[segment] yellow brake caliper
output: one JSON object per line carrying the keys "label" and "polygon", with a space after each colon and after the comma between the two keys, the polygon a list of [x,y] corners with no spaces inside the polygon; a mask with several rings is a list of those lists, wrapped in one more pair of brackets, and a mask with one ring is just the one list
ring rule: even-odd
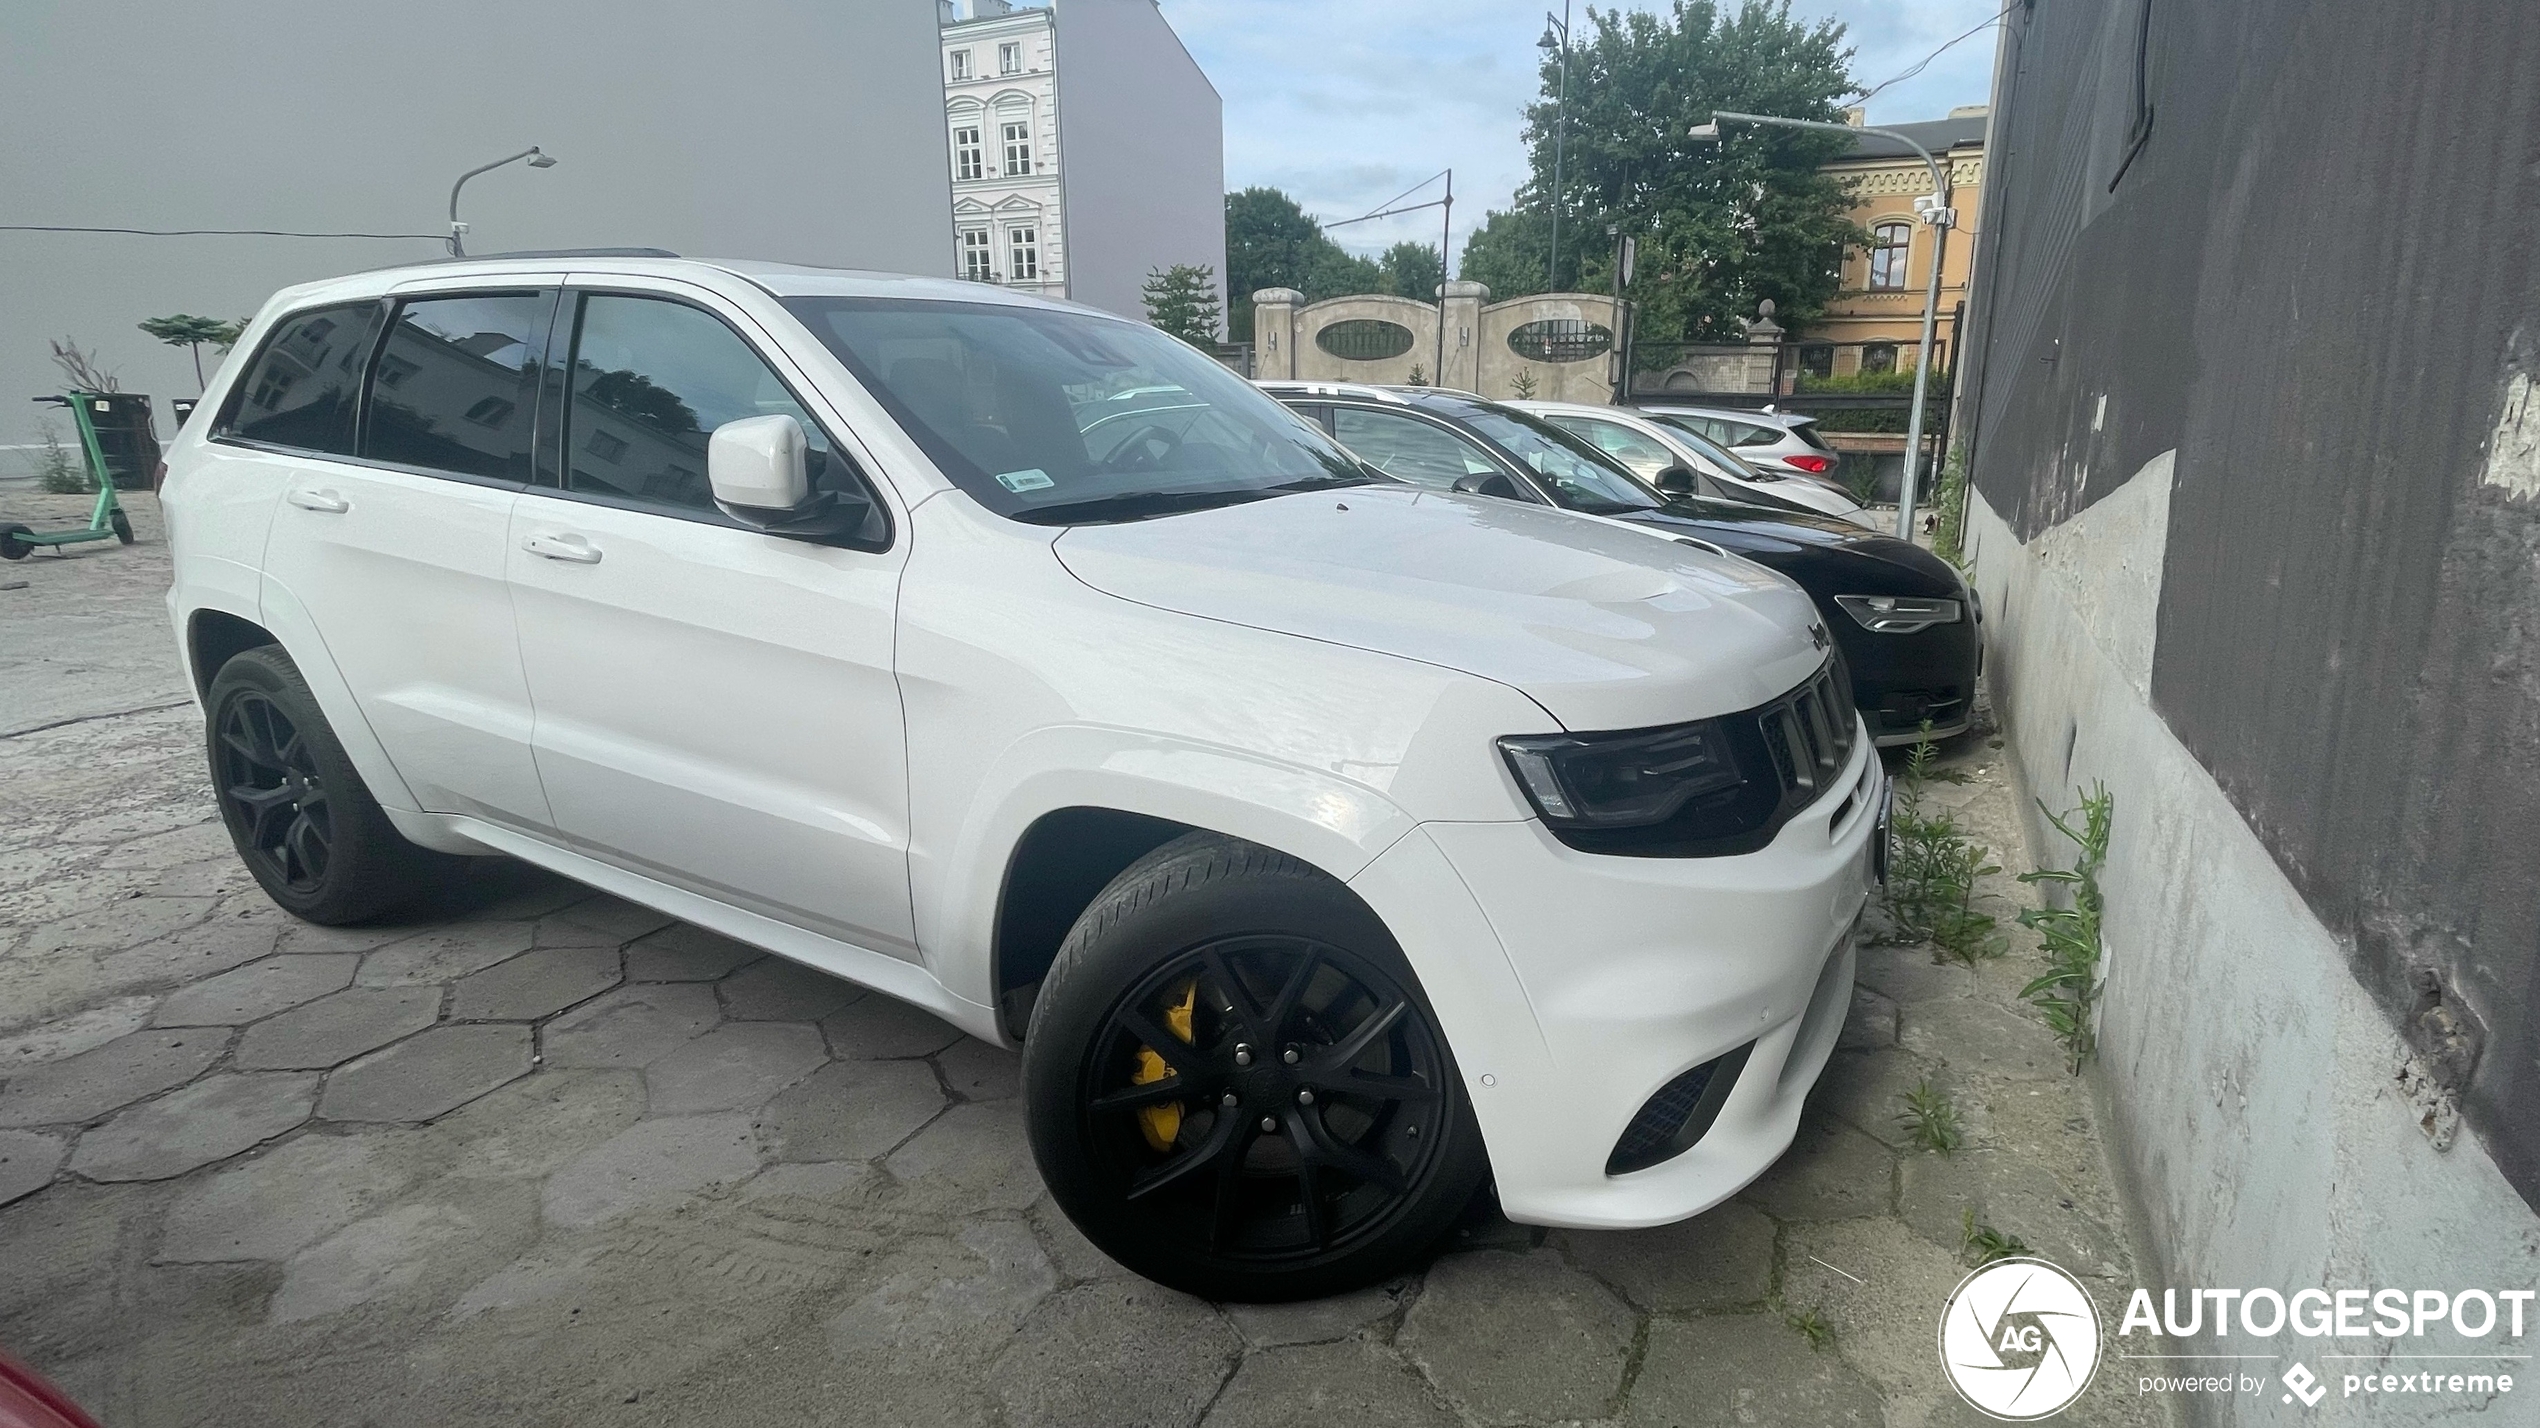
{"label": "yellow brake caliper", "polygon": [[[1164,1153],[1172,1148],[1184,1115],[1182,1103],[1177,1101],[1139,1108],[1138,1119],[1143,1137],[1154,1150]],[[1167,1007],[1164,1018],[1166,1029],[1186,1044],[1193,1040],[1196,979],[1182,987],[1178,1000]],[[1141,1045],[1136,1054],[1136,1063],[1131,1080],[1138,1085],[1153,1084],[1174,1074],[1173,1068],[1155,1048]]]}

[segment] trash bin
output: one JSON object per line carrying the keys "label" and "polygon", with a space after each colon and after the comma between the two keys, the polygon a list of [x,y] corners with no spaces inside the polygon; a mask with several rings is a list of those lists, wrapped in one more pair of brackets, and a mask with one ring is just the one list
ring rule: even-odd
{"label": "trash bin", "polygon": [[83,392],[74,395],[84,404],[107,467],[119,490],[148,490],[162,451],[155,434],[150,397],[144,394]]}

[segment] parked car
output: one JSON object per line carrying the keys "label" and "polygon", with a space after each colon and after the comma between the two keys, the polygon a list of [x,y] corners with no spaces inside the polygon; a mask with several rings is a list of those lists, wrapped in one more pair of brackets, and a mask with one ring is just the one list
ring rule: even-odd
{"label": "parked car", "polygon": [[94,1419],[66,1394],[35,1371],[5,1353],[0,1353],[0,1428],[99,1428]]}
{"label": "parked car", "polygon": [[1855,699],[1878,744],[1894,745],[1954,735],[1967,728],[1982,657],[1981,609],[1972,590],[1948,563],[1915,545],[1833,517],[1761,507],[1647,485],[1590,443],[1535,415],[1476,397],[1412,388],[1273,382],[1262,385],[1379,469],[1419,484],[1554,506],[1657,529],[1742,556],[1791,577],[1814,599],[1843,654]]}
{"label": "parked car", "polygon": [[1771,412],[1707,408],[1650,402],[1637,408],[1649,417],[1682,428],[1720,444],[1759,469],[1784,471],[1819,483],[1829,489],[1849,494],[1839,477],[1843,457],[1818,434],[1814,417]]}
{"label": "parked car", "polygon": [[291,288],[268,302],[167,460],[174,632],[203,711],[216,800],[242,859],[277,904],[318,923],[358,921],[427,889],[457,855],[504,853],[909,1001],[1022,1053],[1026,1133],[1055,1203],[1122,1264],[1187,1292],[1246,1300],[1323,1294],[1391,1274],[1425,1251],[1493,1174],[1501,1208],[1525,1223],[1626,1228],[1683,1219],[1733,1194],[1783,1151],[1850,1005],[1853,925],[1877,870],[1886,786],[1814,606],[1762,566],[1564,512],[1391,481],[1200,352],[1143,324],[977,284],[739,263],[553,255],[434,263]]}
{"label": "parked car", "polygon": [[[1645,484],[1677,492],[1836,517],[1867,528],[1878,529],[1878,523],[1850,494],[1818,482],[1756,467],[1682,422],[1671,423],[1633,409],[1572,403],[1518,401],[1507,405],[1537,416],[1585,440],[1628,469]],[[1692,480],[1671,485],[1666,479],[1671,468],[1682,468]]]}

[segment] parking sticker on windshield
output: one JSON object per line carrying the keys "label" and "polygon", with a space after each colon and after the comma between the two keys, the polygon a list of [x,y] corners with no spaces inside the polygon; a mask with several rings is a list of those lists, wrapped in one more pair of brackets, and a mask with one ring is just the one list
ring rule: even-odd
{"label": "parking sticker on windshield", "polygon": [[1011,492],[1017,493],[1053,487],[1054,481],[1040,468],[1028,468],[1020,470],[997,474],[994,479]]}

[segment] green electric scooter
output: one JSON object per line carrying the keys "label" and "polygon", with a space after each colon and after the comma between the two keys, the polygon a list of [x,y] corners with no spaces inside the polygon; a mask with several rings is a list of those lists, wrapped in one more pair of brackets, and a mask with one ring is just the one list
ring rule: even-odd
{"label": "green electric scooter", "polygon": [[33,398],[37,402],[67,407],[73,414],[80,437],[87,470],[98,483],[98,495],[88,526],[38,532],[22,524],[0,525],[0,559],[21,560],[39,546],[60,546],[112,538],[130,546],[135,539],[128,515],[118,503],[116,490],[90,412],[90,402],[97,394],[75,391],[64,395]]}

